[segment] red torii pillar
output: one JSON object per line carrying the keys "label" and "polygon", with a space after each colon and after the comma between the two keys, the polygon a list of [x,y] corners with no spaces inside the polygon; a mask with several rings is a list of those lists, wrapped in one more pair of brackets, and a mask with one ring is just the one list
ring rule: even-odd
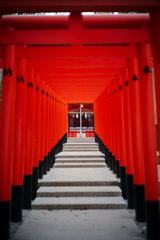
{"label": "red torii pillar", "polygon": [[44,146],[45,130],[45,90],[46,92],[45,87],[45,81],[42,81],[41,84],[41,103],[40,120],[40,150],[39,167],[39,178],[41,179],[43,177],[44,161]]}
{"label": "red torii pillar", "polygon": [[128,72],[128,68],[122,68],[122,78],[123,96],[124,115],[124,129],[125,139],[125,143],[126,149],[125,147],[126,157],[126,169],[127,187],[127,191],[128,207],[129,209],[133,209],[135,208],[134,191],[134,181],[133,162],[133,156],[132,143],[131,122],[130,115],[129,96],[129,91]]}
{"label": "red torii pillar", "polygon": [[144,176],[143,155],[143,148],[142,135],[141,114],[140,104],[139,79],[139,73],[138,58],[129,58],[128,60],[129,74],[129,89],[130,105],[131,121],[132,141],[133,155],[134,177],[135,199],[135,201],[136,221],[144,222],[146,220],[145,205],[145,188]]}
{"label": "red torii pillar", "polygon": [[17,62],[17,74],[16,89],[15,108],[15,112],[14,133],[14,137],[13,158],[12,181],[12,191],[11,212],[11,221],[16,222],[21,221],[22,219],[22,208],[23,198],[22,200],[23,194],[23,177],[24,173],[25,141],[25,137],[26,115],[26,107],[27,89],[26,68],[26,60],[24,59],[18,59]]}
{"label": "red torii pillar", "polygon": [[44,143],[44,165],[43,174],[46,174],[47,173],[48,163],[48,126],[49,128],[48,124],[49,118],[48,114],[49,110],[48,105],[48,94],[49,86],[47,85],[46,84],[45,100],[45,124],[44,129],[45,127]]}
{"label": "red torii pillar", "polygon": [[122,195],[124,199],[127,199],[127,187],[126,170],[126,157],[125,146],[124,129],[124,114],[123,101],[123,97],[122,90],[123,92],[122,81],[122,75],[118,74],[120,75],[116,75],[117,93],[116,91],[117,97],[118,117],[119,138],[120,154],[120,175],[121,183]]}
{"label": "red torii pillar", "polygon": [[158,175],[157,162],[157,154],[156,138],[155,123],[153,93],[153,88],[151,64],[152,58],[152,44],[139,44],[138,46],[139,54],[139,59],[140,79],[139,83],[140,87],[141,113],[142,123],[143,151],[144,159],[145,192],[146,208],[147,232],[148,239],[159,239],[159,191]]}
{"label": "red torii pillar", "polygon": [[0,193],[1,191],[0,200],[0,210],[1,214],[0,216],[1,222],[0,227],[1,237],[5,239],[9,238],[10,226],[10,212],[11,190],[11,184],[12,162],[13,141],[14,135],[14,126],[15,92],[16,82],[15,49],[15,45],[7,45],[4,49],[4,68],[3,72],[2,93],[1,114],[0,137],[0,157],[1,161],[0,172]]}
{"label": "red torii pillar", "polygon": [[25,142],[25,152],[24,171],[24,176],[23,195],[23,209],[27,209],[31,208],[32,190],[32,176],[33,170],[32,172],[33,164],[33,146],[34,126],[35,106],[35,82],[34,69],[29,69],[28,71],[27,90],[27,96],[26,115],[26,128],[25,137],[26,135]]}
{"label": "red torii pillar", "polygon": [[41,92],[40,80],[39,76],[36,76],[35,81],[35,85],[34,89],[35,91],[35,109],[34,126],[34,131],[33,138],[34,136],[33,143],[34,144],[33,151],[33,166],[32,183],[32,199],[33,201],[36,197],[36,192],[38,188],[38,182],[39,168],[40,150],[40,119],[41,101],[41,97],[40,90]]}

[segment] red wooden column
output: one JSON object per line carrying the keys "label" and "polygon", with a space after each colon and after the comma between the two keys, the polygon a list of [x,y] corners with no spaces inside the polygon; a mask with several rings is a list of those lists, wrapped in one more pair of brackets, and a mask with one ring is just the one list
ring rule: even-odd
{"label": "red wooden column", "polygon": [[115,116],[114,101],[113,89],[113,85],[110,85],[109,87],[108,98],[109,98],[110,120],[111,133],[112,139],[112,149],[110,149],[110,156],[112,156],[111,161],[112,159],[113,171],[117,176],[119,179],[119,160],[116,155],[116,129],[115,131],[116,127],[116,120]]}
{"label": "red wooden column", "polygon": [[44,165],[43,174],[46,174],[47,173],[48,165],[48,131],[49,127],[48,125],[49,121],[49,117],[48,115],[49,111],[48,98],[49,98],[48,96],[49,86],[47,85],[46,84],[45,100],[45,122],[44,129],[45,127],[44,143]]}
{"label": "red wooden column", "polygon": [[124,118],[123,101],[123,97],[122,90],[123,92],[122,81],[122,75],[120,74],[118,75],[116,75],[117,93],[117,98],[118,116],[118,125],[119,137],[120,155],[120,175],[121,183],[122,195],[124,199],[127,199],[127,190],[126,173],[126,159],[125,146],[124,129]]}
{"label": "red wooden column", "polygon": [[159,239],[159,186],[158,179],[157,158],[156,135],[155,126],[154,105],[153,94],[152,71],[151,65],[152,57],[152,44],[139,44],[138,46],[139,58],[140,80],[139,82],[140,86],[141,113],[142,121],[142,126],[143,148],[144,161],[145,191],[146,209],[147,231],[147,237],[150,239]]}
{"label": "red wooden column", "polygon": [[124,119],[124,125],[125,143],[126,163],[126,167],[127,189],[128,209],[133,209],[135,208],[134,191],[134,181],[133,162],[133,157],[132,142],[131,123],[130,113],[129,96],[129,89],[128,72],[128,68],[122,68],[122,78],[123,96],[123,101]]}
{"label": "red wooden column", "polygon": [[46,100],[45,93],[45,81],[42,81],[41,84],[41,93],[40,91],[41,97],[41,104],[40,109],[41,107],[40,116],[40,148],[39,165],[39,178],[41,179],[43,177],[44,161],[44,146],[45,130],[45,98]]}
{"label": "red wooden column", "polygon": [[114,80],[113,83],[113,89],[112,87],[111,97],[113,94],[113,104],[112,108],[113,107],[115,122],[115,137],[116,153],[116,171],[117,177],[121,178],[120,173],[120,154],[119,137],[119,132],[118,117],[118,113],[117,96],[117,87],[116,80]]}
{"label": "red wooden column", "polygon": [[27,89],[26,68],[26,60],[24,59],[18,59],[17,62],[17,70],[16,89],[15,110],[14,134],[13,158],[12,180],[12,191],[11,212],[11,221],[15,222],[20,221],[22,221],[22,207],[23,185],[24,163],[25,143],[25,135],[26,113],[26,99]]}
{"label": "red wooden column", "polygon": [[140,100],[139,83],[139,79],[140,79],[139,75],[138,58],[129,58],[128,60],[129,74],[129,89],[130,105],[131,121],[132,141],[133,155],[134,177],[135,199],[135,201],[136,221],[140,221],[141,222],[145,221],[146,217],[145,210],[145,189],[144,174],[143,157],[143,153],[142,132],[141,116],[140,107]]}
{"label": "red wooden column", "polygon": [[41,94],[40,77],[38,76],[36,76],[34,90],[35,88],[35,109],[34,126],[34,133],[33,138],[34,136],[33,142],[34,146],[33,151],[33,168],[32,185],[32,199],[33,201],[36,197],[36,192],[38,188],[38,182],[39,168],[40,150],[40,118],[41,100]]}
{"label": "red wooden column", "polygon": [[52,101],[51,96],[51,91],[52,91],[50,87],[49,89],[49,93],[48,97],[49,105],[49,112],[48,116],[49,114],[48,127],[48,171],[50,170],[51,166],[51,99]]}
{"label": "red wooden column", "polygon": [[15,98],[16,77],[15,58],[15,46],[11,45],[7,45],[4,49],[4,68],[3,73],[1,107],[1,114],[0,137],[0,193],[1,191],[0,198],[0,216],[1,222],[0,227],[1,237],[5,239],[9,238],[10,216],[10,212],[11,190],[11,183],[12,161],[13,142],[14,136],[14,120]]}
{"label": "red wooden column", "polygon": [[51,121],[50,119],[51,123],[51,168],[53,166],[54,162],[54,150],[53,145],[54,147],[53,142],[53,116],[54,112],[53,112],[54,98],[54,92],[55,91],[51,90]]}
{"label": "red wooden column", "polygon": [[28,71],[27,84],[27,95],[26,114],[26,122],[25,141],[25,152],[24,171],[24,175],[23,194],[23,209],[27,209],[31,208],[32,190],[32,176],[33,170],[32,172],[33,162],[33,144],[34,130],[34,126],[35,106],[35,82],[34,69],[29,69]]}

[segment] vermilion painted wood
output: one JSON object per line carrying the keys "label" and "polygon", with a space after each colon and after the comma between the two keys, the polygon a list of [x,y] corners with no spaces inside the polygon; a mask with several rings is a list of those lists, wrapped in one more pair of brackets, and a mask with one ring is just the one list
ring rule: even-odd
{"label": "vermilion painted wood", "polygon": [[45,98],[46,100],[45,93],[46,95],[45,81],[42,81],[41,84],[41,104],[40,119],[40,156],[39,160],[42,161],[43,161],[44,153],[45,155],[44,149],[45,133]]}
{"label": "vermilion painted wood", "polygon": [[46,85],[46,89],[45,98],[46,98],[45,103],[45,133],[44,140],[45,138],[44,142],[45,148],[44,152],[44,156],[47,156],[48,154],[48,150],[49,134],[49,87],[50,86]]}
{"label": "vermilion painted wood", "polygon": [[[25,57],[26,59],[28,58],[32,59],[37,58],[43,59],[48,58],[56,58],[60,57],[60,58],[64,57],[69,58],[82,57],[80,58],[91,57],[120,57],[137,57],[138,55],[137,48],[137,44],[126,44],[124,47],[123,45],[117,46],[85,46],[77,44],[78,45],[73,45],[65,47],[43,47],[45,46],[37,47],[24,47],[20,45],[16,45],[16,57],[19,58]],[[2,54],[2,49],[0,49],[0,54]]]}
{"label": "vermilion painted wood", "polygon": [[140,106],[140,100],[139,83],[140,77],[139,72],[138,59],[136,58],[132,58],[128,60],[129,74],[129,95],[130,99],[129,103],[130,103],[131,123],[132,138],[133,156],[134,176],[134,184],[137,185],[144,185],[144,174],[143,155],[142,130]]}
{"label": "vermilion painted wood", "polygon": [[152,45],[150,44],[139,44],[138,48],[139,50],[139,58],[140,80],[140,92],[141,108],[142,126],[143,148],[144,161],[145,181],[145,199],[148,201],[158,201],[159,199],[159,188],[158,181],[157,158],[157,150],[156,143],[155,120],[154,111],[153,92],[151,60]]}
{"label": "vermilion painted wood", "polygon": [[33,151],[33,167],[37,167],[39,166],[40,152],[40,122],[41,104],[41,82],[39,77],[38,75],[35,79],[35,84],[34,88],[35,92],[35,109],[34,126],[34,138],[33,142],[34,146]]}
{"label": "vermilion painted wood", "polygon": [[119,128],[118,119],[119,117],[118,112],[117,97],[117,93],[118,89],[117,84],[115,79],[113,82],[113,86],[112,90],[111,95],[113,99],[113,107],[114,111],[115,125],[115,138],[116,154],[116,160],[119,160],[120,162],[120,152],[119,137]]}
{"label": "vermilion painted wood", "polygon": [[34,130],[34,126],[35,108],[35,82],[34,69],[30,69],[28,70],[27,85],[27,96],[26,115],[26,123],[25,142],[25,152],[24,171],[24,175],[32,175],[33,157],[33,144]]}
{"label": "vermilion painted wood", "polygon": [[86,68],[84,67],[91,68],[112,68],[127,67],[127,62],[126,58],[99,58],[101,59],[93,58],[87,58],[81,59],[77,58],[65,59],[60,59],[56,58],[58,59],[27,59],[27,68],[68,68]]}
{"label": "vermilion painted wood", "polygon": [[7,71],[9,66],[11,68],[12,74],[3,75],[3,81],[2,86],[3,90],[2,92],[1,113],[1,118],[0,139],[0,157],[1,161],[0,174],[0,201],[10,201],[11,197],[11,182],[12,160],[13,140],[14,134],[13,136],[14,125],[14,121],[15,95],[16,79],[15,58],[15,47],[10,45],[11,46],[6,46],[4,50],[4,69],[5,67]]}
{"label": "vermilion painted wood", "polygon": [[117,92],[117,96],[118,118],[119,137],[120,154],[120,167],[125,167],[126,165],[126,154],[125,150],[126,148],[125,144],[124,127],[124,114],[123,101],[123,97],[122,90],[123,92],[122,81],[122,75],[117,75],[116,78]]}
{"label": "vermilion painted wood", "polygon": [[65,44],[111,44],[116,43],[120,44],[129,43],[140,43],[151,42],[151,34],[150,29],[93,29],[87,29],[79,30],[75,29],[65,30],[24,30],[10,31],[6,31],[6,27],[0,27],[0,33],[1,35],[0,44],[15,44],[15,45],[19,44],[23,45],[32,44],[36,45],[38,44],[42,45]]}
{"label": "vermilion painted wood", "polygon": [[[80,15],[80,12],[76,12],[77,15],[79,15],[80,19],[83,23],[83,28],[85,29],[114,28],[128,28],[126,29],[135,28],[139,28],[145,24],[145,25],[149,25],[150,23],[150,18],[149,14],[132,14],[110,15],[106,14],[86,15]],[[3,15],[2,18],[1,22],[1,26],[9,26],[12,22],[12,27],[16,30],[22,30],[22,29],[26,30],[47,29],[65,29],[69,28],[69,20],[71,20],[70,16],[68,15],[56,15],[52,16],[42,15],[34,16],[36,15],[30,15],[26,16],[24,15],[12,16],[8,15],[8,16]],[[75,12],[72,12],[72,16],[73,14]]]}
{"label": "vermilion painted wood", "polygon": [[26,65],[26,60],[24,59],[19,59],[17,62],[17,72],[16,77],[17,75],[16,82],[16,92],[15,107],[15,111],[14,132],[14,137],[13,158],[12,179],[12,186],[22,186],[23,184],[24,161],[25,145],[25,136],[26,116],[26,108],[27,90],[27,86]]}
{"label": "vermilion painted wood", "polygon": [[123,97],[124,115],[124,127],[125,139],[125,143],[126,149],[125,147],[126,157],[126,172],[129,176],[129,174],[133,174],[133,156],[132,141],[131,124],[130,113],[129,96],[129,92],[128,75],[128,68],[123,68],[122,71],[122,81],[123,93]]}

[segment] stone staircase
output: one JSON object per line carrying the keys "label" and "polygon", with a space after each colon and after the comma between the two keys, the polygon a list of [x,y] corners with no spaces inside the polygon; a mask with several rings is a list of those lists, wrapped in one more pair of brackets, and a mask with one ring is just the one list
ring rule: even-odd
{"label": "stone staircase", "polygon": [[67,143],[63,145],[63,151],[56,155],[55,163],[51,171],[47,175],[40,183],[40,187],[37,192],[37,197],[32,203],[32,209],[103,209],[122,209],[126,208],[126,204],[122,197],[121,191],[118,185],[118,182],[114,176],[107,167],[104,156],[98,149],[98,144],[94,142],[94,138],[70,138]]}

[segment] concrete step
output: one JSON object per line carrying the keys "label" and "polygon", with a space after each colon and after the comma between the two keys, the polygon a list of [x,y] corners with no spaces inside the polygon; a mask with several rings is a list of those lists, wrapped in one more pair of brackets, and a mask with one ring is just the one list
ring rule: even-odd
{"label": "concrete step", "polygon": [[64,158],[62,159],[57,157],[55,160],[56,163],[99,163],[97,162],[101,163],[99,162],[104,163],[105,161],[105,159],[103,158],[93,158],[95,159],[91,158],[82,158],[84,159],[78,158],[74,158],[68,159],[70,158]]}
{"label": "concrete step", "polygon": [[58,163],[56,162],[53,167],[54,168],[101,168],[105,167],[106,169],[107,165],[104,163]]}
{"label": "concrete step", "polygon": [[72,143],[70,142],[75,143],[77,142],[82,143],[80,142],[85,143],[95,143],[95,138],[68,138],[67,141],[67,143]]}
{"label": "concrete step", "polygon": [[90,152],[61,152],[54,156],[57,158],[57,157],[60,158],[103,158],[106,156],[99,151],[94,151]]}
{"label": "concrete step", "polygon": [[72,143],[66,142],[68,143],[64,143],[63,146],[79,146],[83,147],[87,146],[91,147],[92,146],[99,146],[98,143],[77,143],[79,142]]}
{"label": "concrete step", "polygon": [[32,209],[125,209],[126,207],[126,203],[123,199],[122,197],[81,197],[77,198],[73,197],[37,197],[32,203]]}
{"label": "concrete step", "polygon": [[81,152],[96,151],[99,151],[99,148],[63,148],[63,152],[71,152],[75,151],[78,152],[76,151]]}
{"label": "concrete step", "polygon": [[120,196],[123,194],[118,186],[101,186],[95,187],[95,186],[93,187],[40,187],[37,192],[37,197],[91,197],[110,196]]}

